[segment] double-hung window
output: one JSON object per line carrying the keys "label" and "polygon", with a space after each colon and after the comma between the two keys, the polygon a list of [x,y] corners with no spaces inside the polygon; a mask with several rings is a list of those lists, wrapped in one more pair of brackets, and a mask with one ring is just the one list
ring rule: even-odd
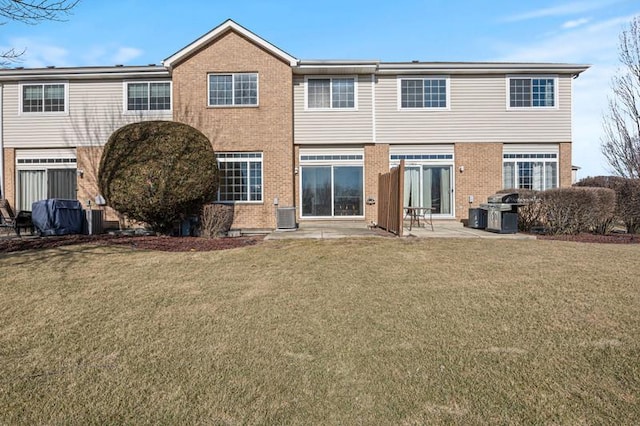
{"label": "double-hung window", "polygon": [[233,74],[209,74],[209,106],[258,106],[258,73],[235,73]]}
{"label": "double-hung window", "polygon": [[556,85],[557,79],[554,77],[508,77],[509,91],[509,108],[553,108],[557,106],[556,98],[557,94]]}
{"label": "double-hung window", "polygon": [[558,155],[555,153],[503,153],[503,185],[504,189],[519,189],[546,190],[558,187]]}
{"label": "double-hung window", "polygon": [[46,83],[42,84],[21,84],[22,104],[21,113],[62,113],[66,112],[66,83]]}
{"label": "double-hung window", "polygon": [[216,153],[220,174],[220,183],[218,200],[222,202],[263,202],[262,172],[263,154],[260,152],[226,152],[224,153]]}
{"label": "double-hung window", "polygon": [[171,111],[171,82],[130,82],[126,84],[126,98],[127,100],[126,111]]}
{"label": "double-hung window", "polygon": [[448,78],[444,77],[421,77],[419,78],[403,78],[399,79],[400,105],[400,109],[429,109],[433,108],[438,109],[445,109],[449,107],[448,100]]}
{"label": "double-hung window", "polygon": [[336,77],[326,78],[307,78],[307,109],[352,109],[356,108],[356,81],[354,77]]}

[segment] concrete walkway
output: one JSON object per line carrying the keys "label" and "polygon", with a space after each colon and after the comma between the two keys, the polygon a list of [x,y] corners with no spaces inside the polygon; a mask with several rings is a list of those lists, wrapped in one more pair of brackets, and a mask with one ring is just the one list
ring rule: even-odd
{"label": "concrete walkway", "polygon": [[[381,229],[371,229],[362,221],[311,221],[301,223],[298,229],[293,231],[273,231],[265,239],[270,240],[293,239],[325,239],[369,237],[387,237],[393,235]],[[535,239],[535,236],[520,234],[498,234],[482,230],[467,228],[457,221],[434,221],[433,232],[430,226],[413,227],[409,232],[407,221],[402,237],[435,238],[468,238]]]}

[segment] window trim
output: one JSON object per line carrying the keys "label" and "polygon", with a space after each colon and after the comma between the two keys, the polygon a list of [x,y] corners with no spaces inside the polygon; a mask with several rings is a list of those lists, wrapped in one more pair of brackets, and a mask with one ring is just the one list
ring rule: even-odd
{"label": "window trim", "polygon": [[[513,177],[516,188],[503,188],[504,189],[525,189],[529,190],[529,188],[522,188],[518,187],[520,178],[518,163],[527,162],[538,162],[542,163],[542,168],[543,172],[542,181],[543,187],[540,189],[531,188],[531,190],[541,191],[559,188],[560,174],[560,161],[559,154],[555,152],[537,152],[524,151],[520,152],[503,152],[502,159],[502,186],[504,187],[505,179],[505,171],[504,167],[505,163],[514,163],[514,175]],[[556,171],[555,186],[548,188],[546,186],[546,163],[556,163]],[[507,156],[514,156],[514,157],[504,158]],[[521,157],[515,157],[519,155]]]}
{"label": "window trim", "polygon": [[[556,74],[549,75],[539,74],[510,74],[505,76],[506,98],[506,109],[512,111],[518,111],[555,110],[559,109],[559,76]],[[511,79],[527,79],[531,80],[536,79],[552,79],[554,82],[554,106],[539,106],[517,107],[511,107],[510,99],[511,95],[510,88],[510,83]]]}
{"label": "window trim", "polygon": [[[123,82],[123,115],[132,115],[143,114],[145,115],[154,114],[173,113],[173,85],[171,80],[127,80]],[[153,110],[149,109],[141,110],[128,110],[128,84],[142,84],[144,83],[148,84],[149,89],[151,83],[169,83],[170,99],[170,105],[169,109],[165,110]],[[148,100],[150,101],[150,95]]]}
{"label": "window trim", "polygon": [[[304,110],[307,111],[317,112],[330,111],[338,112],[343,111],[358,111],[358,75],[339,75],[304,75]],[[310,108],[308,104],[308,81],[311,80],[323,80],[330,79],[330,106],[327,108]],[[336,79],[350,79],[349,78],[354,80],[354,106],[342,108],[340,107],[333,107],[332,97],[333,93],[333,80]]]}
{"label": "window trim", "polygon": [[[397,110],[405,112],[406,111],[447,111],[451,110],[451,100],[450,77],[449,75],[402,75],[397,77]],[[411,108],[407,107],[402,107],[402,80],[445,80],[445,97],[446,107],[415,107]]]}
{"label": "window trim", "polygon": [[[257,108],[260,104],[260,83],[259,72],[255,71],[249,71],[245,72],[207,72],[207,90],[206,92],[207,102],[207,108]],[[210,77],[215,75],[220,76],[228,75],[232,76],[232,104],[226,105],[215,105],[211,104],[210,91],[210,84],[211,82]],[[235,104],[235,75],[248,75],[251,74],[256,74],[256,104]]]}
{"label": "window trim", "polygon": [[[67,80],[59,81],[54,81],[48,80],[46,81],[21,81],[18,85],[19,95],[18,115],[23,115],[32,116],[36,115],[45,116],[52,116],[69,115],[69,83]],[[24,86],[44,86],[48,85],[64,85],[64,111],[44,111],[44,102],[43,105],[43,111],[24,112],[23,108]]]}
{"label": "window trim", "polygon": [[[252,162],[261,164],[260,176],[261,186],[261,200],[250,200],[251,194],[250,188],[250,183],[247,183],[247,200],[221,200],[221,192],[222,184],[220,183],[217,193],[216,199],[216,203],[233,205],[240,204],[251,204],[255,205],[264,204],[265,195],[264,186],[264,152],[260,151],[220,151],[215,154],[218,154],[217,159],[218,167],[220,162],[247,162],[247,170],[250,170],[250,163]],[[224,161],[221,161],[220,154],[228,155],[231,154],[258,154],[260,157],[235,158],[231,157],[221,159]],[[220,176],[220,180],[222,180],[222,176]],[[251,179],[249,175],[247,179]]]}

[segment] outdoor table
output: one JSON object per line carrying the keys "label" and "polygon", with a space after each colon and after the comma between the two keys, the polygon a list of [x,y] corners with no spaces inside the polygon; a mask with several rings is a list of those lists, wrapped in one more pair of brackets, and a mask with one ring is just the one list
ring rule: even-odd
{"label": "outdoor table", "polygon": [[428,222],[430,226],[432,231],[434,230],[433,225],[432,219],[433,207],[404,207],[405,213],[405,220],[408,215],[410,219],[409,230],[410,232],[415,222],[419,228],[420,226],[420,220],[421,216],[425,221],[427,218],[426,214],[428,211]]}

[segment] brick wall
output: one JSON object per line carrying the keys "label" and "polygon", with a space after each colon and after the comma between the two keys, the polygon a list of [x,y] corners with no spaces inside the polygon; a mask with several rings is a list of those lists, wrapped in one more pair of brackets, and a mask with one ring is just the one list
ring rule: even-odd
{"label": "brick wall", "polygon": [[[280,206],[294,206],[293,194],[293,126],[292,71],[290,65],[277,58],[233,31],[229,31],[178,64],[173,71],[174,119],[191,125],[202,131],[211,141],[215,151],[263,151],[263,202],[258,204],[236,204],[233,228],[275,228],[274,198],[278,197]],[[208,74],[216,72],[228,73],[241,72],[258,72],[259,107],[208,107]]]}
{"label": "brick wall", "polygon": [[559,143],[559,187],[570,187],[572,184],[572,160],[571,156],[572,144],[569,142]]}
{"label": "brick wall", "polygon": [[364,198],[372,197],[376,200],[376,204],[372,205],[365,205],[365,220],[368,222],[372,221],[377,222],[377,202],[379,201],[378,188],[378,177],[380,173],[387,173],[389,170],[389,144],[376,144],[374,145],[365,145],[365,191]]}
{"label": "brick wall", "polygon": [[16,174],[15,167],[16,162],[15,159],[15,149],[11,148],[4,148],[3,153],[4,169],[3,184],[4,193],[2,194],[2,198],[6,199],[9,203],[12,209],[16,211],[15,184],[15,178]]}
{"label": "brick wall", "polygon": [[[468,219],[468,209],[479,207],[479,203],[485,203],[489,195],[493,194],[502,188],[502,143],[456,143],[454,147],[455,164],[454,168],[455,184],[456,220]],[[472,194],[475,200],[470,204],[469,198]],[[464,166],[464,172],[459,172],[460,166]]]}

